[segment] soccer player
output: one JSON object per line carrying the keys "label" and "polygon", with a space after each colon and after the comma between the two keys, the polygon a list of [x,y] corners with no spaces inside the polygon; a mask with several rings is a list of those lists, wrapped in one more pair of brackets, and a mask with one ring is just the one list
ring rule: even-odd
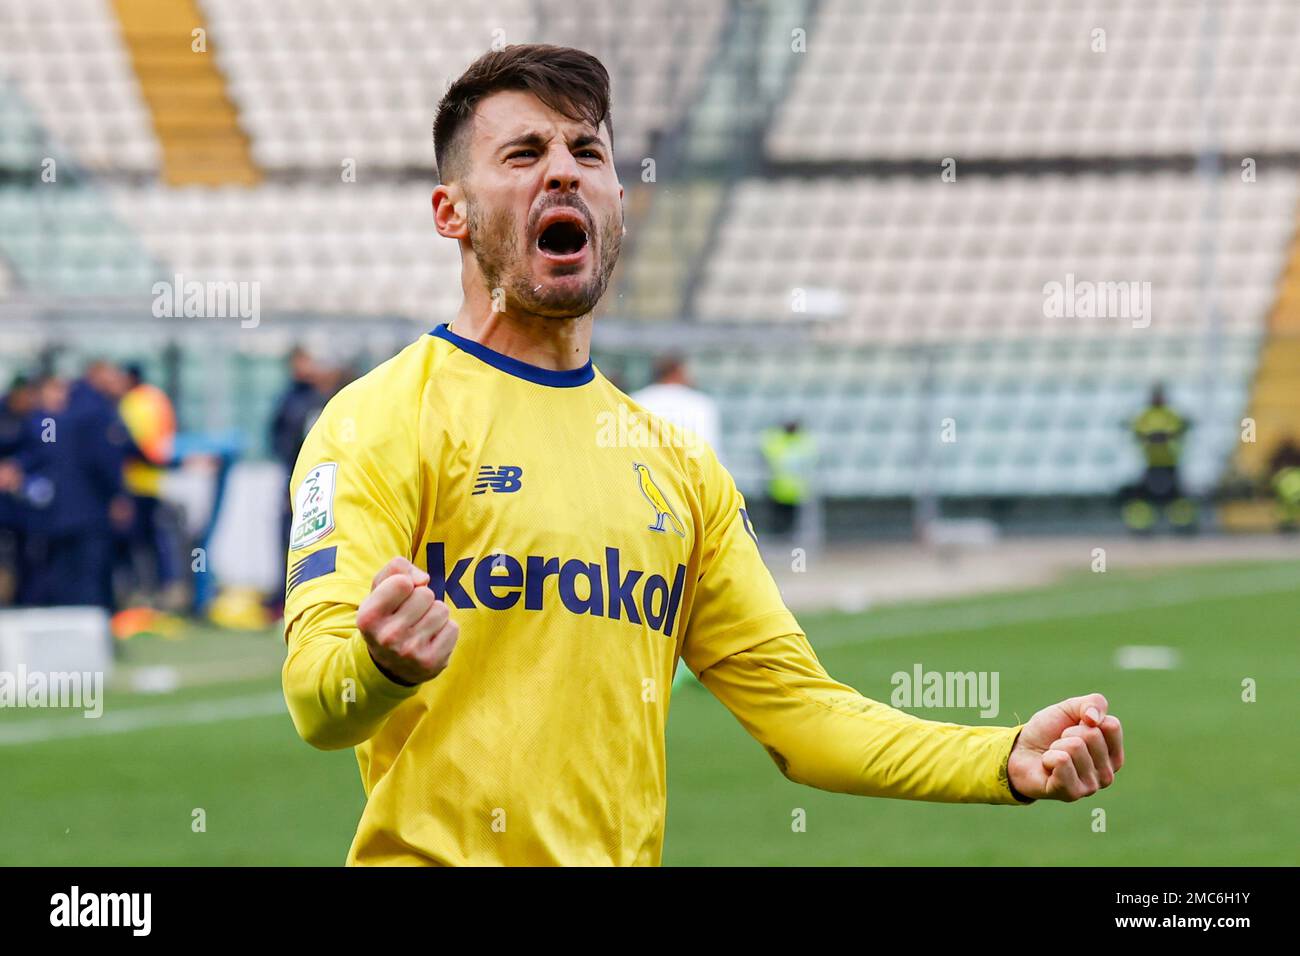
{"label": "soccer player", "polygon": [[588,354],[594,314],[620,250],[623,194],[613,163],[607,70],[594,57],[573,49],[524,44],[485,54],[449,88],[439,106],[433,132],[440,180],[431,197],[436,231],[460,244],[463,302],[456,315],[333,397],[308,437],[291,481],[294,509],[287,580],[285,694],[298,733],[320,749],[355,747],[368,800],[347,858],[350,864],[658,864],[666,813],[665,734],[672,674],[681,657],[794,781],[833,791],[934,801],[1006,804],[1079,799],[1109,785],[1123,762],[1121,728],[1100,693],[1067,699],[1012,728],[925,721],[866,698],[828,677],[762,563],[744,500],[711,450],[690,455],[691,442],[629,443],[608,425],[637,408],[594,367]]}

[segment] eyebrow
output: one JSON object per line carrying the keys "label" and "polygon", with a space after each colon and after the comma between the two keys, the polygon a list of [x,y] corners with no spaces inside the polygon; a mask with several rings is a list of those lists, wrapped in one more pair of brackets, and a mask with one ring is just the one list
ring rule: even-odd
{"label": "eyebrow", "polygon": [[[498,147],[497,152],[520,146],[544,147],[548,139],[538,131],[529,131],[502,144]],[[568,141],[569,149],[577,149],[593,145],[604,148],[605,145],[597,133],[586,132],[576,136]]]}

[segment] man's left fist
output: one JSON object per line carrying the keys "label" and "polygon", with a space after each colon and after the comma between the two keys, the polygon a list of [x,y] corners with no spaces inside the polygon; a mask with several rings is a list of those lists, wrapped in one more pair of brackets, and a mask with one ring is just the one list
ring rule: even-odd
{"label": "man's left fist", "polygon": [[1011,785],[1024,797],[1072,802],[1109,786],[1124,762],[1122,727],[1118,719],[1107,714],[1108,700],[1099,693],[1066,700],[1037,712],[1023,728],[1010,754],[1007,770]]}

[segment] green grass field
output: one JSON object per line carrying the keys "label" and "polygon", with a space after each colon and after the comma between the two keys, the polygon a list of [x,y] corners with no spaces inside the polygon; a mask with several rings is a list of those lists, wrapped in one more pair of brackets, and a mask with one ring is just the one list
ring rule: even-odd
{"label": "green grass field", "polygon": [[[873,698],[889,700],[891,674],[920,663],[929,671],[999,671],[1001,714],[990,723],[1007,724],[1065,696],[1099,689],[1125,724],[1128,764],[1111,789],[1090,801],[1019,808],[930,805],[829,794],[790,784],[722,706],[696,684],[674,696],[669,729],[669,810],[664,862],[670,865],[1078,864],[1089,865],[1294,865],[1300,862],[1300,766],[1295,739],[1300,717],[1300,562],[1204,567],[1190,570],[1081,576],[1045,590],[845,614],[804,615],[801,620],[829,673]],[[57,711],[0,710],[0,863],[50,865],[231,864],[335,865],[344,859],[364,799],[352,752],[321,753],[299,741],[277,698],[280,635],[197,631],[180,641],[139,638],[127,644],[123,663],[133,668],[164,664],[202,682],[168,694],[110,694],[100,721]],[[1124,670],[1115,665],[1115,650],[1129,644],[1175,648],[1182,662],[1173,670]],[[973,709],[913,712],[963,723],[981,722]],[[1257,681],[1257,702],[1242,702],[1244,678]],[[1106,810],[1106,833],[1092,832],[1095,807]],[[206,833],[190,828],[195,807],[206,813]],[[806,812],[806,832],[791,829],[796,808]]]}

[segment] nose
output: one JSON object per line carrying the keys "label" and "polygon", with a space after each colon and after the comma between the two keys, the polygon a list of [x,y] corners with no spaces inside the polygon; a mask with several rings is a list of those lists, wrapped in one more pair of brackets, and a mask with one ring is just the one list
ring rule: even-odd
{"label": "nose", "polygon": [[548,152],[548,163],[546,171],[546,189],[551,192],[568,193],[577,193],[580,187],[581,175],[581,167],[567,147],[562,144],[558,144]]}

